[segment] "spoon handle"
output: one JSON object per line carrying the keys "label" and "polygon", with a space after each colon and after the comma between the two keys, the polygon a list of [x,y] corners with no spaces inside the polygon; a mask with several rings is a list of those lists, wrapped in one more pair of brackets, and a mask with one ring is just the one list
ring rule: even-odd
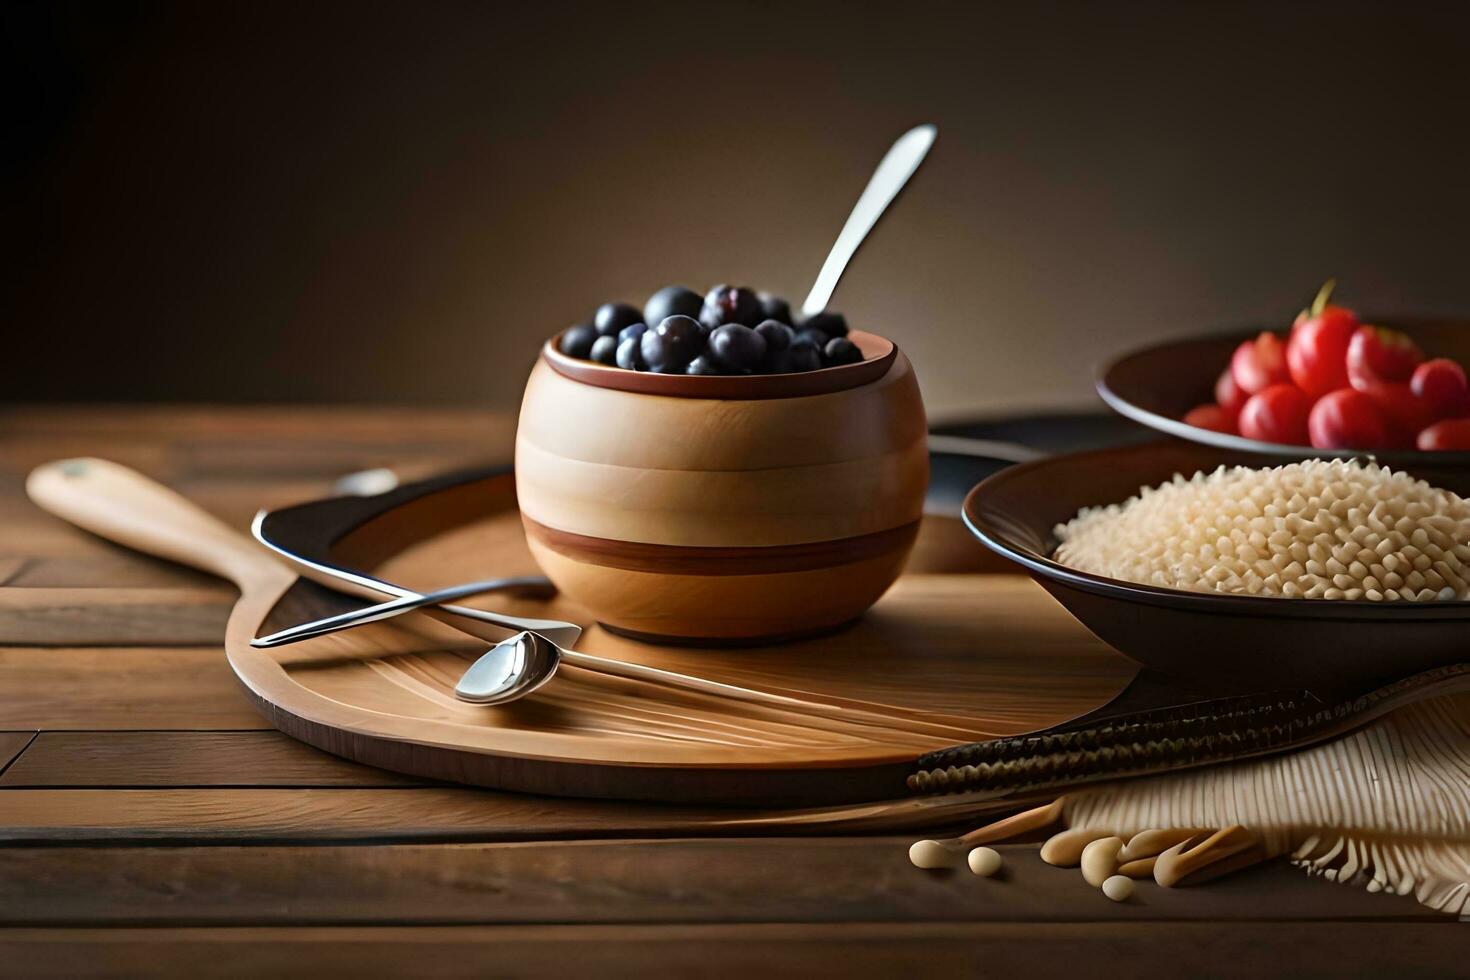
{"label": "spoon handle", "polygon": [[973,740],[974,725],[966,719],[929,711],[917,711],[890,705],[802,692],[797,696],[733,685],[641,664],[564,649],[561,657],[565,664],[594,672],[784,711],[793,715],[831,718],[854,724],[944,739],[965,738]]}
{"label": "spoon handle", "polygon": [[802,307],[803,315],[811,316],[825,309],[846,267],[873,227],[919,166],[935,139],[938,130],[932,125],[925,124],[910,130],[897,140],[879,164],[839,235]]}
{"label": "spoon handle", "polygon": [[[301,624],[252,640],[250,645],[257,648],[273,648],[327,635],[358,626],[389,619],[417,609],[451,603],[457,600],[487,593],[535,587],[543,584],[541,577],[512,577],[470,583],[439,589],[425,593],[411,593],[380,603]],[[573,625],[559,621],[517,617],[514,621],[520,629],[543,633],[564,631]]]}

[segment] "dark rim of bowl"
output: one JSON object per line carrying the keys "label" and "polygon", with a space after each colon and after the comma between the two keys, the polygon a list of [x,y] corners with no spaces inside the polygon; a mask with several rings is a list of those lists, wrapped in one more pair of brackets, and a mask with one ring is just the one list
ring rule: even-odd
{"label": "dark rim of bowl", "polygon": [[[1095,389],[1108,407],[1123,416],[1162,433],[1196,443],[1234,451],[1249,452],[1292,459],[1301,459],[1310,456],[1337,457],[1370,456],[1390,465],[1416,464],[1448,466],[1470,466],[1470,451],[1433,452],[1385,449],[1355,450],[1319,449],[1309,446],[1269,443],[1191,426],[1179,419],[1159,414],[1133,403],[1117,391],[1111,379],[1118,368],[1133,358],[1169,349],[1204,343],[1247,340],[1258,335],[1261,329],[1245,331],[1237,330],[1151,344],[1130,349],[1097,367],[1094,372]],[[1363,322],[1392,324],[1394,318],[1367,318]]]}
{"label": "dark rim of bowl", "polygon": [[[1195,611],[1231,615],[1247,615],[1283,618],[1376,619],[1386,614],[1405,619],[1458,619],[1470,617],[1470,600],[1398,601],[1295,599],[1281,597],[1195,592],[1124,581],[1074,569],[1015,541],[1003,530],[976,516],[979,501],[1006,483],[1064,460],[1073,462],[1089,458],[1112,459],[1150,446],[1117,447],[1049,458],[1010,466],[983,480],[969,491],[962,505],[961,516],[966,527],[991,550],[1023,566],[1033,574],[1093,593],[1157,606],[1192,607]],[[1048,527],[1043,539],[1051,541],[1052,531]]]}
{"label": "dark rim of bowl", "polygon": [[557,346],[559,335],[548,340],[542,348],[542,357],[553,370],[571,380],[598,387],[635,393],[675,397],[728,400],[756,400],[821,395],[860,387],[884,377],[897,359],[898,349],[890,340],[871,333],[853,331],[847,336],[864,355],[864,360],[852,364],[829,367],[798,373],[733,376],[697,376],[634,371],[570,357],[562,353]]}

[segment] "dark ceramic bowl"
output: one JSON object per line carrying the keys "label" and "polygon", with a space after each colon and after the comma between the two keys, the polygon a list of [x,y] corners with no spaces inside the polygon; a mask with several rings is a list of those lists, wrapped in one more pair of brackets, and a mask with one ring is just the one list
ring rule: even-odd
{"label": "dark ceramic bowl", "polygon": [[[1381,450],[1337,451],[1267,443],[1186,425],[1181,419],[1192,407],[1214,401],[1213,386],[1240,342],[1260,334],[1255,331],[1169,342],[1126,353],[1100,369],[1095,384],[1103,400],[1118,413],[1168,435],[1227,450],[1296,459],[1310,456],[1371,454],[1381,462],[1398,468],[1419,465],[1470,467],[1470,452],[1429,452]],[[1429,357],[1448,357],[1470,365],[1470,323],[1462,320],[1396,318],[1365,320],[1406,331]]]}
{"label": "dark ceramic bowl", "polygon": [[[1051,560],[1057,543],[1054,527],[1072,518],[1081,507],[1123,502],[1142,486],[1163,483],[1177,472],[1187,475],[1223,464],[1278,465],[1280,459],[1170,441],[1056,457],[1006,468],[973,488],[964,504],[964,522],[988,547],[1026,568],[1036,581],[1100,639],[1141,664],[1199,682],[1201,690],[1214,694],[1298,686],[1321,691],[1395,679],[1429,668],[1470,660],[1470,601],[1388,602],[1292,599],[1191,592],[1131,583],[1075,570]],[[1470,471],[1411,465],[1410,473],[1463,495],[1470,491]]]}

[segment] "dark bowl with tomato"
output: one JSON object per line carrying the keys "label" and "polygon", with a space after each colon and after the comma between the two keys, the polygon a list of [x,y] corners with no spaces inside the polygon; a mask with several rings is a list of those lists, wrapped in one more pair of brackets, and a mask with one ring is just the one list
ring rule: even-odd
{"label": "dark bowl with tomato", "polygon": [[[1366,455],[1395,468],[1431,466],[1437,469],[1470,467],[1470,399],[1463,394],[1464,374],[1455,364],[1470,364],[1470,320],[1396,317],[1360,321],[1378,325],[1356,340],[1352,353],[1364,374],[1380,363],[1392,381],[1325,379],[1308,392],[1290,376],[1313,382],[1312,370],[1343,355],[1341,344],[1313,364],[1310,333],[1296,339],[1295,332],[1273,335],[1261,357],[1254,356],[1263,331],[1238,332],[1163,343],[1126,353],[1100,368],[1095,385],[1104,402],[1120,414],[1168,435],[1221,449],[1283,459]],[[1232,381],[1243,372],[1247,382],[1264,385],[1254,403]],[[1402,358],[1404,338],[1411,340],[1413,359]],[[1288,366],[1286,354],[1295,342],[1297,355]],[[1237,400],[1234,419],[1222,405]],[[1453,391],[1443,394],[1445,378]],[[1252,372],[1265,372],[1258,382]]]}
{"label": "dark bowl with tomato", "polygon": [[[1277,456],[1237,452],[1173,440],[1051,457],[1005,468],[977,485],[966,498],[961,515],[969,528],[987,547],[1025,568],[1037,582],[1097,637],[1137,663],[1189,681],[1202,696],[1303,687],[1318,695],[1376,687],[1426,670],[1470,662],[1464,638],[1470,626],[1470,601],[1383,602],[1272,597],[1181,590],[1134,583],[1073,569],[1052,559],[1058,543],[1054,530],[1084,507],[1121,503],[1144,487],[1222,465],[1270,466],[1282,462]],[[1414,464],[1405,468],[1413,475],[1461,495],[1470,495],[1470,469]],[[1423,454],[1438,463],[1443,454]]]}

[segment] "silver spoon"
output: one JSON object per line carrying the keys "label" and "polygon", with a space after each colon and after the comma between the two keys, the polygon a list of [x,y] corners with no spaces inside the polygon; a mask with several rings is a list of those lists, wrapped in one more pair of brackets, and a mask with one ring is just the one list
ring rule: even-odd
{"label": "silver spoon", "polygon": [[879,219],[921,164],[937,135],[937,128],[929,123],[911,129],[898,139],[880,162],[839,235],[802,307],[803,315],[810,316],[822,312],[826,307],[846,267]]}
{"label": "silver spoon", "polygon": [[[250,646],[258,648],[273,648],[392,618],[416,609],[452,603],[459,599],[495,592],[542,585],[545,581],[539,577],[513,577],[457,585],[420,594],[411,592],[384,602],[294,626],[263,637],[252,638]],[[524,618],[499,617],[496,625],[541,633],[555,642],[573,644],[580,636],[580,627],[559,621]]]}
{"label": "silver spoon", "polygon": [[563,652],[556,644],[535,633],[522,632],[494,646],[467,669],[453,690],[458,699],[477,704],[500,704],[525,696],[549,681],[558,668]]}
{"label": "silver spoon", "polygon": [[944,716],[836,697],[817,700],[811,696],[801,698],[736,686],[630,662],[599,657],[559,647],[539,634],[523,632],[499,643],[470,666],[456,686],[455,695],[462,700],[481,705],[503,704],[519,699],[544,685],[555,673],[561,662],[603,673],[786,711],[798,715],[828,718],[847,723],[944,739],[965,738],[965,730]]}
{"label": "silver spoon", "polygon": [[[420,593],[366,574],[320,563],[297,554],[270,539],[262,529],[268,511],[260,511],[252,522],[251,533],[257,541],[295,566],[307,577],[316,580],[329,580],[338,591],[393,596],[388,602],[358,610],[344,615],[298,625],[287,631],[299,633],[294,639],[270,643],[275,646],[316,635],[315,629],[323,623],[351,619],[346,625],[387,619],[415,608],[424,608],[432,604],[418,602],[423,597]],[[442,613],[473,619],[512,631],[535,630],[549,636],[556,642],[572,646],[580,636],[581,628],[571,623],[509,616],[471,607],[445,604]],[[456,594],[456,598],[514,586],[519,580],[498,580],[486,583],[477,583],[480,588],[473,592]],[[355,588],[345,590],[335,583],[345,583]],[[430,609],[431,614],[440,614],[438,609]],[[536,579],[534,584],[549,584]],[[450,591],[456,591],[461,587],[450,587]],[[324,632],[337,632],[335,627]],[[385,613],[383,606],[391,607]]]}

